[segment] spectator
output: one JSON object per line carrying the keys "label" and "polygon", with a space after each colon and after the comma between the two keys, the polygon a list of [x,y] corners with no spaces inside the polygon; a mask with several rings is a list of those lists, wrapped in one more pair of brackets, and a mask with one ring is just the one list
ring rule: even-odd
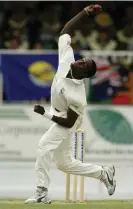
{"label": "spectator", "polygon": [[12,38],[8,38],[4,43],[5,48],[10,48],[11,40],[15,42],[15,39],[17,43],[19,48],[22,49],[28,49],[29,47],[28,41],[26,36],[22,35],[21,35],[20,31],[15,30],[15,31],[12,32],[11,37]]}
{"label": "spectator", "polygon": [[15,37],[14,37],[10,38],[10,39],[8,43],[8,49],[14,50],[19,49],[20,41],[19,43],[19,39],[18,41]]}
{"label": "spectator", "polygon": [[113,20],[110,15],[106,12],[107,13],[103,12],[99,14],[95,17],[95,24],[94,22],[95,27],[95,31],[94,29],[91,37],[91,40],[96,38],[97,37],[98,37],[99,30],[104,30],[102,31],[107,30],[113,31],[112,30],[113,26],[114,28],[114,24]]}
{"label": "spectator", "polygon": [[[39,39],[43,43],[39,46],[46,49],[57,49],[57,43],[59,32],[61,29],[61,24],[65,24],[66,20],[72,16],[78,11],[83,8],[86,3],[84,2],[64,2],[66,3],[56,2],[56,5],[52,5],[48,2],[12,2],[1,2],[0,23],[1,28],[0,39],[0,48],[8,48],[7,43],[13,34],[14,37],[14,30],[21,34],[19,34],[21,42],[21,47],[25,49],[30,48],[30,49],[34,48]],[[132,39],[132,35],[133,31],[132,27],[133,21],[133,6],[129,4],[119,3],[114,2],[110,4],[104,3],[104,12],[103,12],[95,17],[95,25],[89,17],[82,33],[78,28],[74,35],[73,44],[75,49],[88,49],[91,42],[95,42],[100,39],[103,44],[103,38],[101,39],[101,31],[107,31],[112,31],[111,28],[117,26],[117,30],[123,28],[117,32],[117,37],[119,45],[115,39],[115,34],[108,35],[110,40],[109,46],[111,46],[111,43],[115,43],[119,46],[117,49],[122,50],[133,50]],[[107,48],[108,50],[107,44],[104,43],[100,48],[105,50]],[[117,11],[119,8],[119,20],[117,13],[113,11]],[[125,14],[125,18],[123,20],[123,14]],[[126,28],[122,26],[126,24]],[[116,49],[114,46],[110,48]],[[91,46],[90,46],[90,48],[96,48]],[[106,32],[105,33],[103,36],[105,37]],[[112,4],[113,6],[114,9],[112,9]],[[68,9],[70,9],[68,14]]]}
{"label": "spectator", "polygon": [[44,48],[43,43],[41,41],[37,41],[34,46],[33,49],[38,50],[43,50]]}
{"label": "spectator", "polygon": [[57,49],[57,37],[60,30],[60,24],[58,15],[54,9],[48,9],[47,7],[47,9],[40,18],[41,20],[41,27],[39,39],[42,41],[45,47],[45,49]]}
{"label": "spectator", "polygon": [[93,38],[97,36],[95,34],[93,31],[92,33],[93,25],[92,19],[91,21],[90,18],[86,24],[83,24],[82,29],[83,30],[79,30],[75,31],[75,33],[72,42],[73,40],[73,44],[75,47],[73,48],[80,49],[87,49],[91,40],[92,36]]}
{"label": "spectator", "polygon": [[123,29],[118,31],[117,34],[117,38],[119,42],[119,44],[118,49],[121,50],[132,50],[133,48],[133,23],[132,25],[128,24],[129,25],[126,25]]}
{"label": "spectator", "polygon": [[[27,40],[27,27],[28,17],[26,15],[25,11],[22,9],[21,11],[18,7],[18,10],[14,9],[14,10],[10,16],[5,15],[5,20],[3,22],[3,27],[1,29],[1,35],[3,43],[3,48],[8,48],[8,40],[11,39],[11,36],[15,36],[17,40],[19,36],[20,41],[21,39],[21,43],[28,41]],[[26,45],[26,42],[22,48],[28,48],[28,42]]]}
{"label": "spectator", "polygon": [[18,10],[19,11],[14,11],[11,16],[11,17],[8,21],[8,27],[12,30],[17,30],[23,32],[24,32],[25,29],[27,25],[28,19],[26,15],[25,11],[21,10],[20,11]]}
{"label": "spectator", "polygon": [[116,40],[112,38],[109,31],[107,30],[101,30],[103,31],[99,31],[98,36],[98,37],[92,40],[89,45],[89,49],[92,50],[108,50],[106,51],[116,50],[117,48],[117,44]]}

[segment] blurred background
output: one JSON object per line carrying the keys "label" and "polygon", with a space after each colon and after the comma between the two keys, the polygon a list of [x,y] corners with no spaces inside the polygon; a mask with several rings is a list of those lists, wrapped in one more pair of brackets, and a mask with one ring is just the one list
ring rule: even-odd
{"label": "blurred background", "polygon": [[[88,106],[86,108],[84,118],[84,126],[86,133],[86,161],[99,164],[114,163],[117,168],[117,185],[116,194],[112,197],[116,199],[129,198],[133,197],[133,180],[132,176],[133,170],[133,86],[133,3],[128,1],[95,1],[83,2],[85,1],[51,2],[43,1],[30,2],[0,2],[0,107],[0,197],[28,197],[35,188],[35,177],[34,164],[36,156],[36,150],[38,142],[43,133],[49,128],[50,124],[49,120],[37,116],[33,111],[34,104],[41,103],[49,110],[50,104],[50,87],[58,66],[58,40],[60,32],[66,22],[89,4],[98,3],[103,6],[103,12],[93,18],[90,18],[75,30],[72,39],[72,44],[75,54],[75,59],[89,57],[95,60],[97,64],[97,73],[93,78],[85,81]],[[58,171],[57,172],[53,166],[51,174],[52,180],[50,190],[54,199],[63,199],[65,196],[65,178],[64,174]],[[85,198],[108,199],[106,191],[98,181],[87,179],[85,190]],[[88,191],[88,186],[92,189]]]}
{"label": "blurred background", "polygon": [[[48,82],[50,85],[58,65],[58,57],[57,53],[59,33],[67,21],[87,5],[87,2],[55,2],[38,2],[0,2],[0,37],[1,59],[1,71],[3,74],[3,81],[1,93],[1,99],[5,102],[32,101],[37,100],[50,101],[50,90]],[[97,60],[98,72],[94,79],[86,84],[88,103],[102,103],[133,104],[132,63],[133,35],[133,3],[127,1],[126,4],[123,2],[104,2],[100,1],[99,3],[103,6],[103,12],[94,18],[90,18],[81,26],[75,30],[72,41],[72,45],[77,55],[77,60],[81,56],[92,56],[88,53],[94,51],[99,52],[95,58]],[[31,86],[30,80],[25,78],[28,74],[32,74],[33,79],[38,81],[35,86]],[[44,70],[44,63],[37,63],[38,59],[48,62],[49,66],[45,66],[46,70]],[[34,62],[36,62],[34,69],[29,67]],[[39,83],[41,87],[45,85],[46,89],[39,88]],[[18,77],[21,73],[21,85]],[[7,55],[8,50],[12,50],[13,52]],[[121,51],[125,51],[122,57]],[[112,52],[107,55],[106,51]],[[105,52],[102,60],[101,55]],[[26,50],[30,50],[28,55]],[[34,57],[30,54],[34,52]],[[89,2],[89,4],[96,3],[94,2]],[[20,95],[18,92],[24,92]],[[19,57],[15,55],[19,53]],[[43,54],[43,58],[39,57]],[[50,63],[52,68],[50,71],[50,65]],[[28,71],[24,73],[24,69]],[[84,49],[86,52],[82,53]]]}

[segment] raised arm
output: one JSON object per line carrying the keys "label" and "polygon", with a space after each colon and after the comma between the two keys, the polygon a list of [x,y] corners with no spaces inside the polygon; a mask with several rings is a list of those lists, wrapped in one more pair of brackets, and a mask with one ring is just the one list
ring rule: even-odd
{"label": "raised arm", "polygon": [[61,35],[65,34],[69,34],[71,36],[73,32],[79,25],[83,24],[87,17],[90,16],[94,15],[98,13],[102,10],[102,7],[100,5],[96,4],[97,5],[92,5],[88,6],[85,8],[79,13],[68,22],[66,24],[61,32]]}
{"label": "raised arm", "polygon": [[66,65],[70,66],[70,64],[74,62],[74,55],[73,50],[71,46],[71,36],[75,29],[81,25],[82,23],[83,25],[86,18],[87,20],[88,16],[90,16],[94,15],[100,12],[102,9],[100,5],[91,5],[85,8],[79,13],[74,17],[67,23],[66,24],[60,34],[60,36],[58,44],[59,60],[59,64],[63,62],[64,63],[66,63]]}

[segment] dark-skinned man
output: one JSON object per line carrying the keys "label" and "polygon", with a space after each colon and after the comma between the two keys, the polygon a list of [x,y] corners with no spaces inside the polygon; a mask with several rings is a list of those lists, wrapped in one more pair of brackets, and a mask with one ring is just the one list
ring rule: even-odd
{"label": "dark-skinned man", "polygon": [[115,169],[113,165],[107,166],[100,166],[81,162],[73,158],[73,153],[72,146],[73,142],[72,137],[73,133],[81,126],[83,119],[84,109],[87,103],[86,100],[86,95],[84,83],[84,78],[89,78],[95,75],[96,71],[96,64],[93,60],[89,59],[75,61],[74,56],[73,50],[71,46],[71,35],[76,28],[83,24],[86,19],[102,11],[101,5],[91,5],[86,7],[66,24],[61,32],[59,39],[58,45],[59,55],[59,64],[58,69],[53,81],[51,89],[51,108],[50,112],[46,111],[44,107],[37,105],[34,107],[34,111],[39,114],[53,121],[53,125],[49,129],[42,137],[39,143],[37,153],[36,167],[37,181],[37,188],[35,194],[30,198],[25,201],[25,203],[36,203],[38,202],[46,204],[50,204],[51,200],[49,197],[48,191],[50,182],[50,177],[49,172],[53,156],[55,162],[58,169],[64,172],[76,175],[80,175],[84,176],[98,179],[104,183],[107,188],[109,195],[113,194],[115,190],[116,184],[114,177],[115,173]]}

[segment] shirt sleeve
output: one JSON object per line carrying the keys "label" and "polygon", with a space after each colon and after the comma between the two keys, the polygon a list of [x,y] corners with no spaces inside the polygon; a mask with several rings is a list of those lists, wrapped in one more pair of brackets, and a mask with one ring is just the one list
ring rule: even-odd
{"label": "shirt sleeve", "polygon": [[75,61],[74,57],[74,53],[72,48],[71,45],[71,38],[69,34],[64,34],[60,36],[58,43],[59,59],[59,63],[62,62],[66,62],[64,63],[70,64]]}

